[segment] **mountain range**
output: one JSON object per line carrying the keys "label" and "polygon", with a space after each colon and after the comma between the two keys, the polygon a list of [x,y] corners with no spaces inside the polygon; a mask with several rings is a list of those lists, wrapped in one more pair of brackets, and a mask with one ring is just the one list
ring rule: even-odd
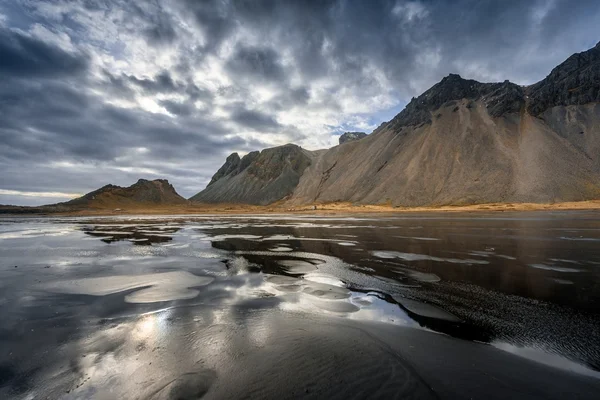
{"label": "mountain range", "polygon": [[310,151],[292,144],[251,152],[241,157],[236,153],[231,154],[203,191],[186,200],[165,180],[146,181],[142,179],[128,188],[108,185],[71,201],[50,206],[57,210],[122,207],[137,205],[178,205],[200,203],[230,203],[264,205],[280,202],[295,205],[335,202],[350,202],[360,204],[385,204],[397,206],[426,206],[521,202],[546,203],[600,199],[600,43],[590,50],[572,55],[538,83],[524,87],[507,81],[499,83],[482,83],[450,74],[421,95],[412,99],[404,109],[391,120],[382,124],[371,133],[347,132],[340,136],[338,145],[329,149]]}
{"label": "mountain range", "polygon": [[247,154],[241,160],[236,153],[231,155],[206,188],[190,199],[199,202],[267,204],[283,199],[292,204],[304,204],[347,201],[362,204],[386,204],[406,206],[425,206],[503,202],[555,202],[600,199],[600,43],[592,49],[573,55],[551,71],[544,80],[529,86],[520,86],[508,81],[500,83],[482,83],[450,74],[420,96],[412,99],[405,109],[390,121],[382,124],[369,135],[350,131],[340,137],[340,145],[327,150],[307,151],[293,144]]}

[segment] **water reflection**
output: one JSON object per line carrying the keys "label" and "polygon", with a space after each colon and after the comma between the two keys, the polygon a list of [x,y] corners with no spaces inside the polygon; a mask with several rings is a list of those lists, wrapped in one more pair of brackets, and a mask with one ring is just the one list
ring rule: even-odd
{"label": "water reflection", "polygon": [[[379,221],[368,220],[364,226],[356,225],[356,220],[301,222],[290,221],[286,224],[278,221],[271,226],[262,220],[235,225],[235,236],[227,236],[233,230],[225,223],[202,228],[202,232],[215,238],[214,246],[221,249],[269,251],[275,246],[293,250],[335,256],[356,267],[370,268],[379,276],[395,279],[399,267],[453,282],[467,282],[483,288],[593,311],[600,309],[600,291],[597,286],[600,279],[600,250],[592,240],[570,241],[561,240],[564,231],[585,233],[581,239],[600,239],[600,230],[589,228],[599,221],[592,218],[571,219],[566,217],[558,219],[496,219],[432,218],[420,219],[415,227],[412,219],[383,219]],[[345,247],[348,236],[357,239],[352,247]],[[565,288],[564,279],[574,282],[570,288]],[[555,226],[564,224],[564,229]]]}
{"label": "water reflection", "polygon": [[148,245],[173,241],[173,235],[180,230],[180,227],[173,227],[161,225],[89,225],[81,228],[83,232],[87,235],[98,238],[106,243],[111,243],[121,241],[129,241],[136,245]]}
{"label": "water reflection", "polygon": [[[114,386],[113,396],[151,398],[196,397],[209,393],[243,398],[243,393],[223,391],[223,374],[234,374],[254,392],[248,397],[272,396],[240,368],[265,361],[301,370],[299,376],[319,382],[321,369],[307,370],[305,352],[316,358],[314,349],[376,376],[369,389],[394,381],[398,390],[397,376],[382,376],[380,365],[388,363],[407,379],[411,379],[403,363],[390,357],[366,337],[355,335],[377,322],[377,333],[389,330],[391,337],[417,331],[431,342],[424,348],[443,339],[432,339],[430,330],[468,341],[491,343],[496,347],[545,364],[595,376],[600,345],[598,308],[600,252],[592,240],[566,240],[562,237],[600,238],[600,221],[587,218],[542,219],[394,218],[265,218],[178,217],[171,219],[57,221],[40,223],[34,227],[17,223],[0,225],[0,251],[7,268],[0,269],[0,314],[3,319],[0,340],[10,352],[0,352],[0,396],[19,394],[94,398]],[[358,353],[364,350],[375,358],[347,359],[338,342]],[[38,366],[32,353],[49,354],[56,358]],[[300,380],[294,389],[306,394]],[[267,360],[258,357],[259,351],[268,352]],[[456,343],[442,350],[450,354]],[[322,365],[334,365],[327,357]]]}

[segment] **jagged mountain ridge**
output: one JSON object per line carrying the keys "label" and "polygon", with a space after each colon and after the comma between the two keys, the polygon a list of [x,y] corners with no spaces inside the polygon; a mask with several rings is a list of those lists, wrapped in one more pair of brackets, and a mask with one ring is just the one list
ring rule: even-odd
{"label": "jagged mountain ridge", "polygon": [[[231,174],[222,176],[229,168],[238,171],[241,160],[233,167],[233,160],[222,167],[205,190],[191,199],[197,201],[251,203],[267,204],[284,198],[293,204],[344,201],[375,204],[382,203],[409,206],[483,203],[490,202],[549,202],[600,199],[600,43],[592,49],[572,56],[555,68],[541,82],[525,87],[506,81],[501,83],[482,83],[451,74],[411,102],[392,120],[379,126],[371,135],[322,151],[304,153],[310,161],[306,169],[295,171],[301,175],[296,186],[292,187],[293,180],[289,181],[285,192],[271,193],[265,180],[259,196],[244,197],[245,187],[253,185],[252,179],[246,181],[241,173],[236,174],[237,196],[217,185],[222,179],[231,180]],[[260,170],[261,166],[250,156],[246,169]],[[262,151],[279,152],[280,147]]]}
{"label": "jagged mountain ridge", "polygon": [[416,126],[432,122],[432,113],[444,106],[449,102],[465,99],[476,100],[482,100],[491,116],[498,117],[511,112],[518,112],[524,103],[523,88],[508,81],[501,83],[481,83],[474,80],[467,80],[456,74],[450,74],[420,96],[412,99],[410,103],[399,114],[386,124],[387,129],[398,129],[405,126]]}
{"label": "jagged mountain ridge", "polygon": [[290,195],[296,187],[303,172],[311,163],[316,154],[291,144],[249,153],[242,158],[236,153],[230,154],[225,163],[212,178],[206,189],[189,199],[196,202],[213,203],[225,202],[230,203],[267,204],[280,200]]}

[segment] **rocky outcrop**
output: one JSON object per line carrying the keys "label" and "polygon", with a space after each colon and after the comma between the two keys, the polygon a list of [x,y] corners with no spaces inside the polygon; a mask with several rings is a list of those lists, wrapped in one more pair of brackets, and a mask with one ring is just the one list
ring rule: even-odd
{"label": "rocky outcrop", "polygon": [[344,143],[361,139],[367,136],[368,135],[364,132],[346,132],[340,136],[339,139],[339,143],[340,145]]}
{"label": "rocky outcrop", "polygon": [[225,163],[218,171],[204,190],[189,199],[190,201],[208,203],[230,203],[267,204],[280,200],[289,196],[296,187],[303,172],[311,164],[314,154],[292,144],[282,146],[249,153],[240,159],[236,153],[230,155]]}

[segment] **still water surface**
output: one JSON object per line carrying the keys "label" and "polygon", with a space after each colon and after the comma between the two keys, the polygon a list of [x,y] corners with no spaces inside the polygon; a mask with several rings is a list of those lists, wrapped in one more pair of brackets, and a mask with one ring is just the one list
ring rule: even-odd
{"label": "still water surface", "polygon": [[[0,222],[0,398],[88,398],[311,397],[383,397],[407,395],[422,398],[471,396],[476,389],[493,398],[492,386],[470,387],[478,377],[469,375],[469,382],[457,387],[451,378],[478,373],[508,382],[498,395],[516,395],[506,388],[524,387],[519,394],[526,398],[593,393],[600,381],[600,214],[591,212],[541,212],[533,213],[356,215],[348,216],[202,216],[87,218],[2,218]],[[527,382],[519,382],[511,363],[525,371],[544,367]],[[574,386],[567,379],[585,379]]]}

